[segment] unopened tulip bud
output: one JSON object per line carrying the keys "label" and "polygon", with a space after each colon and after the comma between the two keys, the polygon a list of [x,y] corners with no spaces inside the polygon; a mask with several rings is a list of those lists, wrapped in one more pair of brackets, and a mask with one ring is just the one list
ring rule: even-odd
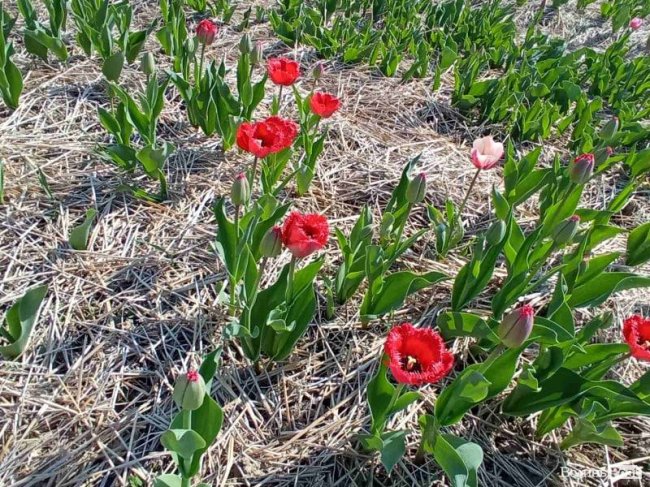
{"label": "unopened tulip bud", "polygon": [[620,121],[619,121],[618,117],[614,116],[603,126],[598,136],[605,141],[611,140],[616,134],[620,125]]}
{"label": "unopened tulip bud", "polygon": [[591,177],[594,170],[595,160],[594,155],[590,153],[586,153],[577,157],[572,164],[570,170],[570,179],[575,184],[585,184]]}
{"label": "unopened tulip bud", "polygon": [[240,206],[245,205],[248,201],[250,197],[250,188],[247,177],[244,173],[240,173],[236,178],[231,188],[231,200],[234,206]]}
{"label": "unopened tulip bud", "polygon": [[273,226],[264,236],[261,241],[260,246],[260,250],[263,257],[271,258],[276,257],[281,254],[282,248],[282,229],[278,226]]}
{"label": "unopened tulip bud", "polygon": [[500,220],[496,220],[489,228],[486,234],[486,239],[489,245],[496,245],[502,241],[505,235],[506,231],[506,225],[504,221]]}
{"label": "unopened tulip bud", "polygon": [[177,380],[174,388],[172,397],[179,408],[188,411],[196,410],[202,405],[205,395],[205,383],[203,378],[196,370],[190,369],[185,375],[181,375]]}
{"label": "unopened tulip bud", "polygon": [[257,42],[254,46],[251,53],[251,65],[255,65],[259,64],[262,59],[263,55],[262,43]]}
{"label": "unopened tulip bud", "polygon": [[610,147],[601,147],[595,151],[594,155],[595,161],[595,166],[598,167],[608,159],[613,153],[613,149]]}
{"label": "unopened tulip bud", "polygon": [[532,331],[534,319],[534,309],[529,305],[525,305],[512,311],[504,317],[498,327],[498,335],[501,340],[502,344],[509,348],[515,348],[521,346],[527,339],[530,335]]}
{"label": "unopened tulip bud", "polygon": [[155,73],[155,60],[153,55],[151,52],[147,52],[142,56],[141,61],[141,70],[145,75],[150,76]]}
{"label": "unopened tulip bud", "polygon": [[242,36],[242,37],[240,41],[239,46],[240,53],[244,55],[247,54],[251,53],[253,49],[253,44],[250,37],[248,33],[247,33]]}
{"label": "unopened tulip bud", "polygon": [[577,215],[573,215],[562,222],[558,224],[553,233],[552,238],[556,245],[562,245],[567,243],[571,241],[574,237],[577,231],[579,225],[580,219]]}
{"label": "unopened tulip bud", "polygon": [[316,80],[320,79],[321,78],[324,71],[323,65],[321,62],[317,62],[312,71],[312,77]]}
{"label": "unopened tulip bud", "polygon": [[636,17],[632,19],[631,18],[629,25],[629,27],[633,30],[638,30],[641,26],[643,22],[642,18]]}
{"label": "unopened tulip bud", "polygon": [[422,172],[417,175],[411,180],[409,182],[406,192],[406,197],[409,203],[414,204],[418,203],[424,200],[425,195],[427,186],[426,181],[426,174]]}

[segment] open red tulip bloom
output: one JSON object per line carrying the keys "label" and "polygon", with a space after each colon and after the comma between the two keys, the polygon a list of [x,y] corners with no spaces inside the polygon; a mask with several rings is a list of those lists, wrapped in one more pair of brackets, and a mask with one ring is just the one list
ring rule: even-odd
{"label": "open red tulip bloom", "polygon": [[309,102],[311,110],[313,113],[323,118],[328,118],[334,114],[340,107],[340,102],[338,98],[332,94],[319,92],[315,92],[310,98]]}
{"label": "open red tulip bloom", "polygon": [[253,123],[249,122],[243,122],[238,128],[236,136],[237,143],[240,148],[255,155],[257,158],[264,158],[270,154],[279,152],[291,146],[296,137],[298,132],[298,128],[295,122],[276,116],[272,116],[265,120]]}
{"label": "open red tulip bloom", "polygon": [[435,331],[429,328],[421,329],[415,328],[409,322],[393,327],[389,333],[385,345],[385,352],[389,359],[388,365],[397,382],[418,386],[428,383],[435,383],[447,375],[452,368],[454,363],[453,354],[447,350],[442,337]]}
{"label": "open red tulip bloom", "polygon": [[641,360],[650,361],[650,320],[639,315],[633,315],[624,321],[623,333],[624,337],[630,348],[631,354],[634,358]]}
{"label": "open red tulip bloom", "polygon": [[475,167],[483,170],[490,169],[496,166],[503,156],[504,152],[503,143],[495,142],[491,136],[487,136],[474,141],[471,153],[471,160]]}
{"label": "open red tulip bloom", "polygon": [[324,216],[317,214],[304,214],[297,212],[292,212],[286,219],[282,229],[282,239],[283,243],[289,250],[295,258],[303,258],[323,248],[327,243],[329,236],[329,226],[327,220]]}
{"label": "open red tulip bloom", "polygon": [[290,86],[298,79],[300,72],[300,67],[297,62],[285,57],[280,57],[278,58],[273,58],[268,60],[267,68],[269,76],[275,85]]}

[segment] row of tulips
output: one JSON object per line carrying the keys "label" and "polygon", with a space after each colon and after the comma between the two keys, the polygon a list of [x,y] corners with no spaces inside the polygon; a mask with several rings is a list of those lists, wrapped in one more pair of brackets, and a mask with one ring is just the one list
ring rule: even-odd
{"label": "row of tulips", "polygon": [[[632,181],[602,210],[578,208],[585,184],[619,162],[610,145],[617,143],[618,119],[605,123],[592,152],[580,155],[565,167],[557,157],[551,167],[537,167],[539,150],[517,159],[513,149],[486,137],[476,140],[468,157],[477,170],[460,205],[448,199],[444,212],[427,203],[427,177],[416,169],[418,158],[408,163],[376,225],[370,209],[364,208],[349,235],[335,229],[342,259],[333,279],[324,278],[329,316],[360,289],[364,292],[358,318],[363,327],[400,309],[409,296],[448,278],[437,271],[420,274],[397,268],[402,255],[430,230],[435,234],[435,252],[442,258],[464,240],[464,210],[481,171],[495,169],[504,158],[504,194],[493,189],[494,220],[486,232],[474,239],[470,259],[454,279],[450,309],[437,316],[437,329],[405,323],[390,328],[377,370],[367,390],[372,425],[357,436],[364,450],[377,451],[389,472],[406,452],[408,431],[390,431],[390,418],[424,397],[413,389],[442,381],[460,364],[449,342],[456,337],[472,337],[471,353],[478,360],[459,371],[437,396],[433,412],[421,415],[418,461],[430,454],[456,485],[476,485],[483,454],[479,446],[449,433],[445,428],[460,421],[469,410],[502,394],[516,381],[500,408],[511,417],[541,413],[537,433],[545,434],[573,420],[573,427],[562,443],[563,448],[587,441],[617,446],[623,442],[611,422],[626,415],[650,415],[648,373],[628,387],[603,377],[623,358],[650,359],[650,321],[637,314],[624,321],[624,343],[592,343],[597,331],[612,325],[611,315],[603,314],[576,328],[574,309],[597,306],[618,290],[650,286],[650,279],[630,272],[609,271],[620,253],[594,254],[597,246],[624,231],[609,222],[627,203],[644,172],[628,161]],[[218,26],[209,20],[200,21],[193,38],[188,38],[182,7],[175,2],[163,11],[165,26],[158,36],[175,67],[159,80],[151,54],[144,55],[142,65],[148,85],[138,101],[116,83],[109,84],[111,95],[119,102],[110,110],[99,109],[100,121],[114,140],[104,148],[108,158],[130,173],[139,163],[148,175],[161,181],[160,200],[167,197],[164,163],[175,148],[157,139],[157,123],[170,81],[186,103],[190,123],[209,136],[217,132],[226,149],[235,144],[254,159],[234,180],[229,199],[220,198],[213,209],[218,226],[216,249],[229,277],[220,294],[231,320],[224,330],[224,340],[237,340],[249,361],[284,361],[313,322],[317,312],[316,281],[324,266],[324,255],[313,257],[327,246],[331,231],[326,216],[292,211],[285,189],[294,181],[297,194],[307,193],[328,133],[320,123],[341,108],[336,96],[315,90],[322,65],[313,71],[314,84],[304,96],[297,85],[302,71],[298,63],[285,57],[269,59],[261,79],[251,81],[264,52],[245,35],[240,44],[236,92],[226,83],[227,66],[206,61],[206,50],[217,38]],[[158,476],[156,486],[186,486],[200,473],[202,457],[219,433],[225,414],[210,395],[220,355],[217,350],[178,378],[172,397],[180,410],[161,439],[177,466],[178,473]],[[650,229],[646,223],[629,233],[625,263],[629,268],[650,260]],[[492,298],[490,313],[469,312],[468,306],[489,287],[497,265],[508,272]],[[540,219],[532,229],[515,221],[516,206],[539,194]],[[409,214],[425,204],[432,225],[408,235]],[[104,74],[115,83],[124,64],[123,56],[106,56]],[[255,117],[265,96],[267,76],[277,86],[267,118]],[[284,248],[291,257],[271,283],[269,260],[282,258]],[[283,90],[291,86],[298,122],[285,118],[294,111],[284,104]],[[25,341],[12,323],[2,335],[12,343]],[[102,49],[101,41],[88,34],[88,49]],[[532,306],[530,295],[544,294],[543,304]],[[530,363],[520,359],[525,349],[536,358]]]}
{"label": "row of tulips", "polygon": [[[424,396],[412,389],[439,382],[451,373],[457,361],[445,342],[455,337],[470,336],[476,340],[471,349],[484,360],[467,366],[438,394],[433,413],[420,416],[420,444],[415,458],[420,461],[430,454],[456,485],[475,485],[483,454],[479,446],[449,433],[444,428],[460,421],[468,410],[504,392],[516,376],[517,384],[502,404],[503,413],[514,416],[542,412],[538,434],[545,434],[574,418],[574,427],[561,443],[564,448],[584,442],[598,442],[615,446],[623,443],[610,421],[634,414],[650,415],[646,374],[629,387],[602,378],[622,359],[631,356],[641,360],[650,359],[650,320],[632,315],[623,326],[624,344],[591,344],[595,332],[612,325],[611,315],[601,315],[577,330],[572,309],[597,305],[618,289],[650,285],[650,279],[626,273],[606,272],[598,256],[585,255],[584,250],[610,237],[593,234],[608,226],[603,221],[572,214],[579,201],[565,201],[567,193],[583,187],[612,153],[608,150],[603,161],[593,154],[582,154],[567,166],[550,169],[557,176],[535,190],[544,193],[548,186],[560,185],[548,207],[563,208],[540,219],[550,227],[539,240],[540,228],[525,235],[512,216],[512,207],[496,190],[492,192],[498,220],[478,239],[475,254],[465,268],[475,268],[470,278],[463,270],[455,277],[451,310],[438,316],[439,331],[406,323],[390,329],[377,372],[368,385],[368,400],[372,421],[369,432],[362,432],[358,438],[364,450],[378,451],[382,462],[389,472],[406,451],[409,431],[390,431],[390,418]],[[226,217],[224,200],[220,200],[215,211],[219,228],[217,251],[230,274],[230,308],[233,318],[226,337],[239,340],[248,358],[256,362],[263,358],[281,360],[287,357],[316,315],[314,281],[323,263],[322,256],[309,263],[304,260],[326,246],[330,230],[325,216],[291,212],[281,226],[277,224],[287,212],[290,204],[281,205],[274,196],[264,192],[256,201],[249,201],[248,178],[241,174],[234,183],[230,201],[235,209],[234,221]],[[390,201],[402,201],[386,208],[380,226],[379,245],[374,245],[371,218],[363,212],[348,239],[336,230],[346,262],[351,241],[366,249],[362,277],[369,280],[369,288],[380,293],[393,282],[384,278],[377,287],[370,278],[377,266],[372,253],[390,249],[396,242],[387,237],[386,228],[396,223],[392,212],[408,216],[413,206],[426,200],[426,176],[409,164]],[[484,258],[495,251],[503,256],[509,271],[526,269],[517,279],[516,293],[494,307],[491,318],[462,311],[487,285],[498,260]],[[549,301],[536,311],[531,304],[520,304],[504,315],[502,310],[544,286],[549,277],[537,275],[551,259],[555,250],[567,264],[551,270],[557,275],[557,287]],[[469,158],[479,171],[495,168],[504,155],[503,146],[489,137],[475,141]],[[639,240],[646,241],[650,229],[643,225],[629,234],[628,257],[636,265],[650,259],[650,253],[644,245],[635,250]],[[292,257],[275,282],[261,289],[269,258],[278,258],[285,247]],[[519,359],[526,348],[537,353],[532,365]],[[570,263],[576,250],[582,263],[576,274]],[[392,310],[400,308],[409,291],[401,294]],[[606,139],[616,128],[616,121],[603,132]],[[593,226],[580,232],[579,224],[592,220]],[[404,228],[404,221],[397,223],[398,243]],[[400,277],[397,281],[402,289],[412,286]],[[522,171],[527,164],[525,158],[517,164]],[[246,207],[246,213],[238,218],[239,207]],[[601,405],[597,411],[590,407],[595,400]],[[510,288],[507,278],[500,293]],[[398,384],[390,384],[388,371]],[[424,282],[416,291],[432,283]],[[348,264],[360,261],[353,257]],[[365,315],[370,320],[379,316]]]}

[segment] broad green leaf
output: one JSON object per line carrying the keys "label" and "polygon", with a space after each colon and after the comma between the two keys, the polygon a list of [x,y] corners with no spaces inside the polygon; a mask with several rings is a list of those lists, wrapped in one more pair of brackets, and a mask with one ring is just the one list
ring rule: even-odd
{"label": "broad green leaf", "polygon": [[199,434],[192,430],[188,429],[169,429],[161,437],[161,442],[166,449],[176,454],[185,460],[189,460],[197,450],[205,447],[205,443]]}
{"label": "broad green leaf", "polygon": [[154,487],[182,487],[182,477],[172,474],[164,474],[159,476],[154,479]]}
{"label": "broad green leaf", "polygon": [[124,53],[120,51],[113,54],[109,57],[105,59],[102,68],[102,72],[106,79],[110,81],[117,82],[120,76],[124,65],[125,59]]}
{"label": "broad green leaf", "polygon": [[447,339],[454,337],[467,336],[478,339],[482,339],[486,338],[494,343],[499,342],[499,339],[489,326],[485,320],[478,316],[470,313],[458,312],[447,312],[439,315],[437,319],[437,324],[440,329],[442,335]]}
{"label": "broad green leaf", "polygon": [[560,446],[563,449],[567,449],[573,446],[583,443],[596,443],[611,446],[623,447],[623,439],[617,431],[609,422],[596,427],[593,423],[583,418],[579,418],[573,427],[571,432],[562,442]]}
{"label": "broad green leaf", "polygon": [[630,232],[627,242],[626,265],[635,266],[642,264],[650,260],[650,222],[648,222],[639,226]]}
{"label": "broad green leaf", "polygon": [[49,288],[45,285],[41,285],[28,291],[15,303],[10,307],[5,316],[4,320],[4,324],[0,329],[0,339],[4,338],[9,343],[0,347],[0,353],[5,359],[10,360],[14,359],[21,355],[26,349],[33,327],[37,320],[42,301]]}
{"label": "broad green leaf", "polygon": [[409,431],[397,431],[384,433],[382,437],[381,462],[389,474],[404,454],[406,449],[406,445],[405,438]]}
{"label": "broad green leaf", "polygon": [[83,251],[87,249],[88,238],[91,227],[97,212],[93,207],[87,210],[85,217],[84,222],[78,226],[72,229],[69,239],[69,244],[74,250]]}
{"label": "broad green leaf", "polygon": [[646,287],[650,287],[650,277],[641,276],[633,273],[617,272],[604,272],[596,279],[576,287],[569,299],[569,304],[572,308],[589,307],[595,307],[602,303],[612,294],[616,292],[634,288]]}

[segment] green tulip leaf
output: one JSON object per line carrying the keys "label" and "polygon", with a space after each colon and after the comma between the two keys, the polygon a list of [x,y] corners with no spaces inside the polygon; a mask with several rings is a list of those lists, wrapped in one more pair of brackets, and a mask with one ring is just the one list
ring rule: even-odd
{"label": "green tulip leaf", "polygon": [[0,328],[0,337],[9,343],[0,347],[0,355],[9,360],[14,359],[21,355],[26,349],[33,328],[37,320],[41,304],[49,288],[45,285],[41,285],[28,291],[15,303],[10,307],[5,316],[4,323]]}

